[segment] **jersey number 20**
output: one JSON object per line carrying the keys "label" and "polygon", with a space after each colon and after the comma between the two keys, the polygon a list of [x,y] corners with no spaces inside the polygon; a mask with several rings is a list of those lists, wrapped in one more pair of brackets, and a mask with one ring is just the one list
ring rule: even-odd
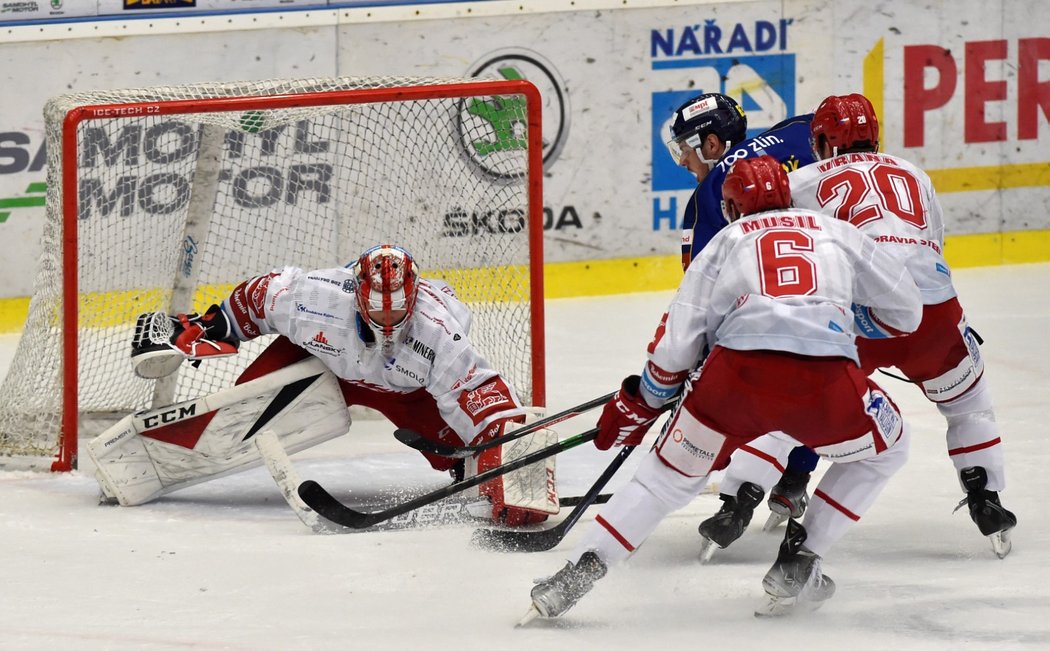
{"label": "jersey number 20", "polygon": [[846,168],[822,178],[817,188],[816,198],[824,208],[838,197],[839,202],[834,211],[835,216],[858,227],[882,218],[886,210],[919,229],[926,229],[926,218],[918,181],[913,175],[902,169],[878,162],[869,169]]}

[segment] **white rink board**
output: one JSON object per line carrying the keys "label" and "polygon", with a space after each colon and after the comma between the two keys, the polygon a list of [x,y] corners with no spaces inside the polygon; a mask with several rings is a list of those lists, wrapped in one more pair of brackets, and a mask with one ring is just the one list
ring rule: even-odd
{"label": "white rink board", "polygon": [[[827,94],[876,89],[882,96],[884,150],[906,156],[931,171],[978,170],[969,176],[984,181],[998,169],[1023,169],[1027,181],[1020,187],[942,193],[949,235],[1050,229],[1050,181],[1047,177],[1050,129],[1037,84],[1046,85],[1048,40],[1041,24],[1028,18],[1044,13],[1037,0],[940,0],[915,8],[903,2],[868,3],[857,0],[764,0],[695,4],[648,2],[636,9],[592,0],[576,4],[602,7],[542,13],[551,3],[490,2],[236,15],[226,24],[225,19],[105,22],[98,29],[121,37],[85,38],[85,24],[69,29],[78,36],[65,41],[57,29],[52,40],[10,40],[0,43],[0,81],[11,90],[0,123],[0,200],[20,201],[0,224],[0,254],[21,272],[0,279],[0,298],[29,295],[43,216],[39,184],[45,183],[41,108],[47,97],[67,91],[223,80],[374,74],[459,76],[507,70],[533,80],[545,96],[547,260],[555,262],[674,254],[678,247],[678,221],[692,186],[691,176],[674,167],[661,144],[662,129],[674,102],[700,90],[726,92],[741,97],[756,132],[791,114],[809,111]],[[936,67],[915,62],[923,47],[949,53]],[[955,71],[939,82],[938,70]]]}

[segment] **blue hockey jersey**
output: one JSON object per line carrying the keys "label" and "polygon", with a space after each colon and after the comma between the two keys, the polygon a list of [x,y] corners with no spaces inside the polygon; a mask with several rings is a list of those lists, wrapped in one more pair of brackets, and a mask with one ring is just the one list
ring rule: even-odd
{"label": "blue hockey jersey", "polygon": [[689,264],[721,229],[727,225],[722,202],[722,187],[724,179],[733,163],[737,160],[765,155],[769,155],[779,160],[788,172],[816,161],[810,141],[810,123],[814,114],[806,114],[787,119],[756,136],[742,142],[724,155],[697,187],[687,204],[683,215],[682,246],[682,256],[683,268],[687,268]]}

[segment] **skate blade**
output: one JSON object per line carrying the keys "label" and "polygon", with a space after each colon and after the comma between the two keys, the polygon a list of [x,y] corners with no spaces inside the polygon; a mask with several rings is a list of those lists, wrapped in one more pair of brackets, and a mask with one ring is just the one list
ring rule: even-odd
{"label": "skate blade", "polygon": [[710,561],[714,554],[720,547],[715,543],[709,539],[701,537],[702,539],[699,556],[699,562],[702,564],[706,564]]}
{"label": "skate blade", "polygon": [[782,514],[775,512],[771,512],[763,527],[763,532],[769,532],[774,530],[789,519],[789,514]]}
{"label": "skate blade", "polygon": [[781,598],[767,594],[765,600],[754,612],[755,618],[772,618],[785,617],[811,613],[819,609],[827,599],[817,600],[801,599],[797,597]]}
{"label": "skate blade", "polygon": [[789,616],[795,613],[797,598],[778,598],[767,594],[763,603],[755,609],[754,616],[758,618],[773,618]]}
{"label": "skate blade", "polygon": [[515,626],[515,628],[521,628],[526,626],[541,615],[540,611],[536,608],[535,604],[531,604],[528,612],[519,620]]}
{"label": "skate blade", "polygon": [[1012,549],[1012,542],[1010,536],[1010,530],[1008,529],[988,536],[994,552],[999,559],[1003,559],[1009,554]]}

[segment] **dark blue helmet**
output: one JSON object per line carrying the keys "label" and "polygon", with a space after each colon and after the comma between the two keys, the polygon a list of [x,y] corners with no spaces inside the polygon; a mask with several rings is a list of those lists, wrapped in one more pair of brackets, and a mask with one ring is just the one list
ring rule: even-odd
{"label": "dark blue helmet", "polygon": [[690,99],[676,109],[670,127],[669,149],[676,162],[680,162],[680,143],[685,143],[698,150],[707,135],[713,133],[726,143],[739,143],[746,138],[747,122],[745,112],[733,98],[719,93],[706,93]]}

